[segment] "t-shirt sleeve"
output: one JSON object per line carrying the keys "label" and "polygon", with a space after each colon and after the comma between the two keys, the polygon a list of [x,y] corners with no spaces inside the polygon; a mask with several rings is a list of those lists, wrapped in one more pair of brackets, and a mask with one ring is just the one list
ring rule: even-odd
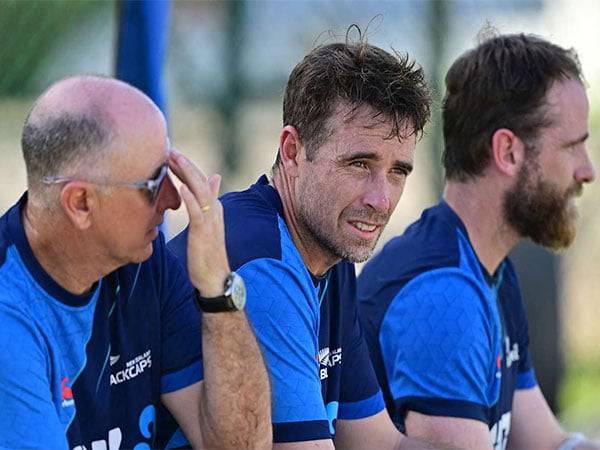
{"label": "t-shirt sleeve", "polygon": [[327,416],[322,397],[320,380],[318,376],[318,335],[319,315],[318,302],[311,280],[307,273],[276,259],[264,258],[250,261],[239,268],[238,272],[245,280],[247,291],[246,310],[263,352],[270,375],[272,394],[272,413],[274,442],[290,442],[330,438]]}
{"label": "t-shirt sleeve", "polygon": [[163,245],[162,250],[164,255],[162,271],[164,278],[161,297],[165,299],[161,306],[161,322],[162,326],[161,345],[161,393],[169,393],[186,387],[203,379],[201,328],[201,318],[200,313],[194,302],[193,295],[193,287],[189,281],[187,273],[179,260]]}
{"label": "t-shirt sleeve", "polygon": [[343,368],[341,384],[339,409],[337,418],[343,420],[361,419],[372,416],[382,411],[386,406],[372,365],[359,321],[354,276],[352,276],[352,285],[347,289],[345,295],[351,297],[343,299],[343,309],[342,314],[348,317],[348,321],[344,321],[343,325],[348,327],[344,331],[347,337],[343,350]]}
{"label": "t-shirt sleeve", "polygon": [[424,274],[414,279],[399,292],[390,305],[383,320],[379,337],[383,359],[392,397],[401,415],[411,410],[429,415],[439,415],[469,418],[487,422],[486,408],[495,403],[499,395],[500,387],[494,356],[500,353],[500,324],[489,319],[493,314],[488,310],[493,303],[472,279],[457,269],[439,269]]}
{"label": "t-shirt sleeve", "polygon": [[52,389],[47,358],[47,351],[42,337],[36,330],[31,321],[21,313],[0,302],[0,366],[0,403],[2,410],[0,417],[0,449],[31,448],[48,448],[67,449],[66,429],[74,413],[73,408],[64,408],[63,416],[59,415],[52,399]]}

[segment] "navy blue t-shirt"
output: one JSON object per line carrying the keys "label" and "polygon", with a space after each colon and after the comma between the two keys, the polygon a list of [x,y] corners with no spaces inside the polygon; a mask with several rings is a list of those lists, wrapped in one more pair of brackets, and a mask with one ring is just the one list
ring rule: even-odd
{"label": "navy blue t-shirt", "polygon": [[[310,274],[293,242],[284,220],[281,200],[264,175],[246,191],[227,194],[223,198],[227,250],[231,267],[244,277],[247,288],[247,313],[262,348],[270,373],[272,393],[272,416],[275,442],[289,442],[330,438],[334,436],[336,419],[357,419],[371,416],[383,410],[384,404],[372,367],[359,325],[357,315],[354,265],[342,261],[329,270],[325,276],[317,278]],[[168,243],[185,264],[187,230]]]}
{"label": "navy blue t-shirt", "polygon": [[[168,441],[158,441],[155,431],[156,417],[161,395],[190,385],[202,379],[200,319],[191,297],[192,287],[179,263],[166,247],[162,234],[153,244],[153,256],[143,263],[127,265],[102,278],[88,294],[77,296],[66,291],[47,274],[36,260],[26,238],[21,217],[26,195],[0,219],[0,406],[0,448],[50,448],[54,449],[127,448],[145,449],[168,446]],[[170,438],[176,430],[162,430]]]}
{"label": "navy blue t-shirt", "polygon": [[424,211],[420,219],[409,227],[404,234],[391,240],[365,267],[359,278],[358,286],[359,308],[367,342],[388,409],[395,423],[403,430],[405,414],[410,410],[429,415],[469,418],[485,422],[490,427],[493,448],[504,450],[510,428],[510,413],[515,390],[533,388],[536,384],[528,349],[528,328],[517,279],[512,263],[507,258],[502,262],[494,276],[490,276],[477,258],[461,220],[443,200],[436,206]]}

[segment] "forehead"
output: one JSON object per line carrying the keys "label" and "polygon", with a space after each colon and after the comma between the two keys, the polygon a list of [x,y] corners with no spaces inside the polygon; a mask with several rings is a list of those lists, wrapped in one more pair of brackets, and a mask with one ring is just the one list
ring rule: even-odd
{"label": "forehead", "polygon": [[578,80],[568,79],[555,82],[549,90],[547,96],[548,111],[552,122],[550,129],[556,132],[563,132],[568,134],[565,138],[576,138],[586,133],[588,126],[587,124],[589,111],[589,105],[587,95],[584,86]]}
{"label": "forehead", "polygon": [[167,133],[166,123],[162,114],[152,105],[141,105],[141,107],[119,112],[115,116],[117,135],[112,147],[112,168],[124,179],[136,180],[149,177],[155,173],[158,167],[166,161],[170,144]]}
{"label": "forehead", "polygon": [[402,157],[403,160],[412,159],[412,150],[417,142],[412,123],[405,121],[400,130],[400,138],[394,135],[393,124],[390,118],[378,114],[372,107],[362,106],[354,109],[344,105],[339,105],[328,120],[327,124],[329,135],[327,139],[319,153],[323,150],[331,157],[342,157],[347,153],[351,153],[357,150],[368,151],[374,153],[389,154],[390,157]]}

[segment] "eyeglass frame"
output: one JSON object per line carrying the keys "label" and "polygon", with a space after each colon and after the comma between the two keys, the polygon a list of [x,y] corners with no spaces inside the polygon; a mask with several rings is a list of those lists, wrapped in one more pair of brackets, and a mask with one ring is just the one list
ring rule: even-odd
{"label": "eyeglass frame", "polygon": [[154,178],[142,181],[134,182],[116,182],[112,183],[100,182],[96,182],[84,180],[80,180],[77,178],[57,176],[51,177],[43,177],[42,182],[47,185],[54,184],[66,183],[74,181],[82,181],[93,184],[104,186],[116,186],[134,188],[140,190],[148,191],[150,204],[153,205],[157,198],[161,187],[168,174],[168,164],[165,163],[160,167],[159,174]]}

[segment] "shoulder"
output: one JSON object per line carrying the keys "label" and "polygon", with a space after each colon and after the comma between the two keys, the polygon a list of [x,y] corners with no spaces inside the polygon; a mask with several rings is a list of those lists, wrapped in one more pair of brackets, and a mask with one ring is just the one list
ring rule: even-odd
{"label": "shoulder", "polygon": [[435,211],[439,206],[424,211],[420,219],[409,226],[403,234],[392,239],[365,266],[358,279],[358,298],[362,309],[369,315],[380,316],[398,293],[402,290],[413,280],[426,274],[446,268],[451,269],[461,267],[461,254],[459,244],[461,231],[459,227],[445,220]]}
{"label": "shoulder", "polygon": [[16,244],[17,236],[14,235],[14,229],[20,225],[20,208],[23,201],[23,197],[17,204],[13,206],[0,217],[0,267],[3,266],[6,260],[9,248]]}
{"label": "shoulder", "polygon": [[361,275],[361,289],[371,289],[389,284],[402,284],[408,280],[424,272],[441,267],[459,266],[459,256],[458,236],[460,229],[457,224],[448,221],[440,211],[440,205],[424,211],[419,219],[408,227],[403,234],[391,239],[378,254],[373,257],[366,265]]}
{"label": "shoulder", "polygon": [[251,188],[245,191],[226,194],[222,199],[224,211],[226,244],[230,263],[234,269],[254,259],[265,258],[282,259],[282,241],[281,228],[285,226],[277,208],[273,204],[270,198],[265,198],[265,194],[273,195],[274,192],[263,192],[271,187],[265,186],[261,190]]}
{"label": "shoulder", "polygon": [[393,298],[385,315],[385,321],[392,323],[391,327],[400,326],[409,328],[412,323],[419,322],[443,325],[447,328],[458,328],[464,333],[470,328],[474,328],[476,323],[482,324],[491,321],[494,316],[493,311],[494,299],[491,291],[469,272],[459,268],[441,268],[424,273],[408,282]]}
{"label": "shoulder", "polygon": [[[19,302],[13,297],[10,301],[7,295],[0,295],[0,322],[2,325],[0,328],[0,364],[4,369],[8,370],[12,367],[26,365],[29,360],[34,359],[42,361],[47,361],[47,351],[46,340],[40,328],[40,324],[27,308],[22,306],[25,300],[22,295]],[[22,355],[27,355],[26,359]]]}
{"label": "shoulder", "polygon": [[[266,258],[282,260],[284,251],[283,247],[287,245],[287,230],[284,222],[280,214],[280,202],[277,192],[262,179],[245,191],[227,193],[219,199],[223,205],[224,213],[226,248],[230,264],[233,270],[237,270],[242,266],[255,259]],[[167,243],[170,249],[185,267],[187,259],[187,243],[188,227]],[[282,237],[282,227],[284,232]]]}
{"label": "shoulder", "polygon": [[[37,288],[34,280],[24,264],[17,247],[8,234],[3,233],[5,230],[0,228],[0,307],[4,308],[4,314],[8,311],[18,311],[22,314],[26,315],[30,315],[29,307],[31,303],[32,296],[36,294]],[[4,325],[4,321],[0,319],[0,323]]]}

